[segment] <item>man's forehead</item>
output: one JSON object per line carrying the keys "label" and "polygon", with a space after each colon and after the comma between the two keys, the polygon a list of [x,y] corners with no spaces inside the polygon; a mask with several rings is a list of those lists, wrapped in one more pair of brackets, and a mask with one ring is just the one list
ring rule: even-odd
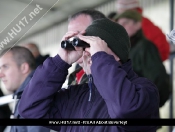
{"label": "man's forehead", "polygon": [[69,22],[74,22],[72,21],[77,22],[86,21],[87,23],[87,21],[91,23],[92,21],[92,19],[90,15],[85,14],[81,14],[77,16],[76,17],[71,19]]}
{"label": "man's forehead", "polygon": [[2,65],[6,63],[12,62],[13,61],[13,57],[11,52],[8,52],[6,53],[2,56],[0,58],[0,65]]}
{"label": "man's forehead", "polygon": [[92,20],[90,16],[86,15],[80,15],[75,18],[71,20],[70,21],[68,24],[68,31],[79,31],[80,32],[86,29],[92,22]]}

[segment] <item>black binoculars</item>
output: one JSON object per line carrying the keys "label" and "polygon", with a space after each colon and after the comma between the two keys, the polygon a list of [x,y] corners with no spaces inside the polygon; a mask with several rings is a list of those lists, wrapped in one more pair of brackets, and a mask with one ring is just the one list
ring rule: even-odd
{"label": "black binoculars", "polygon": [[73,37],[67,40],[62,41],[61,43],[61,47],[67,50],[75,50],[74,46],[75,47],[76,46],[77,47],[81,47],[86,48],[91,46],[87,43],[83,41],[76,37]]}

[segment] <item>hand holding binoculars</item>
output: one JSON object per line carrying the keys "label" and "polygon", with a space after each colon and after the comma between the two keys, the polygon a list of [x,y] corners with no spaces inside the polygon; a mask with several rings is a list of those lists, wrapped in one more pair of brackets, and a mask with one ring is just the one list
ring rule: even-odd
{"label": "hand holding binoculars", "polygon": [[67,50],[75,50],[74,46],[75,47],[79,47],[86,48],[91,46],[87,43],[83,41],[76,37],[73,37],[67,40],[62,41],[61,43],[61,47]]}

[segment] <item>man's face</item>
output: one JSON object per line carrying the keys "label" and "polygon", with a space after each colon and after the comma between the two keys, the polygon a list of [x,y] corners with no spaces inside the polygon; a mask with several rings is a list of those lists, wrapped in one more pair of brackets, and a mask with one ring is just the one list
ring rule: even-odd
{"label": "man's face", "polygon": [[[87,75],[91,74],[91,69],[90,68],[92,64],[91,55],[89,52],[85,51],[84,51],[83,55],[82,59],[83,57],[84,65],[83,70],[85,71]],[[108,47],[107,46],[106,52],[107,54],[112,55],[113,55],[116,61],[120,61],[120,58]]]}
{"label": "man's face", "polygon": [[[85,31],[85,30],[92,22],[92,20],[90,16],[86,15],[80,15],[78,16],[74,19],[69,22],[68,27],[68,31],[73,31],[81,33],[81,32]],[[82,57],[76,62],[82,67],[83,67],[83,61]]]}
{"label": "man's face", "polygon": [[130,37],[131,37],[136,34],[136,33],[141,27],[141,26],[140,22],[135,22],[134,20],[126,18],[121,18],[118,20],[118,24],[122,25],[126,30],[129,36]]}
{"label": "man's face", "polygon": [[90,68],[92,64],[91,55],[89,52],[84,51],[82,58],[83,62],[84,62],[83,69],[86,73],[87,75],[91,74],[91,69]]}
{"label": "man's face", "polygon": [[3,82],[6,89],[13,92],[19,88],[22,83],[23,78],[22,73],[20,69],[13,58],[13,56],[11,52],[7,52],[7,53],[3,55],[0,59],[0,77],[2,82]]}

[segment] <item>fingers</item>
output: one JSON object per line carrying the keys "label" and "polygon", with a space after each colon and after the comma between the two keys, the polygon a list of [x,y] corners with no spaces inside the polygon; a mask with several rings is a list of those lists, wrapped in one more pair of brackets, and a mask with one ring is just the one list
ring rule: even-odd
{"label": "fingers", "polygon": [[79,33],[82,35],[84,35],[85,34],[85,30],[84,30]]}
{"label": "fingers", "polygon": [[80,39],[85,42],[89,44],[91,48],[92,45],[94,48],[94,44],[97,45],[95,44],[107,46],[107,43],[99,37],[92,36],[88,36],[78,35],[79,39]]}
{"label": "fingers", "polygon": [[102,51],[107,52],[108,47],[106,42],[100,38],[99,37],[91,36],[86,36],[78,35],[79,39],[80,39],[85,42],[89,44],[90,46],[90,48],[86,48],[85,51],[92,53],[90,54],[92,55],[96,53],[97,52]]}
{"label": "fingers", "polygon": [[84,30],[80,32],[78,31],[70,31],[65,34],[62,39],[62,40],[66,40],[70,38],[79,34],[83,35],[84,33],[85,35],[85,30]]}
{"label": "fingers", "polygon": [[81,47],[75,47],[77,46],[74,47],[76,51],[83,51],[83,48]]}
{"label": "fingers", "polygon": [[78,35],[79,39],[80,39],[87,43],[91,45],[94,41],[98,41],[96,40],[101,38],[98,37],[90,36],[84,36],[80,34]]}
{"label": "fingers", "polygon": [[90,53],[90,48],[86,48],[85,51],[89,53]]}
{"label": "fingers", "polygon": [[84,36],[80,34],[79,33],[78,38],[84,41],[85,40],[87,40],[93,37],[94,36]]}
{"label": "fingers", "polygon": [[63,36],[62,41],[65,40],[66,40],[72,37],[77,35],[78,34],[79,34],[78,30],[77,32],[73,31],[70,31],[68,32]]}

